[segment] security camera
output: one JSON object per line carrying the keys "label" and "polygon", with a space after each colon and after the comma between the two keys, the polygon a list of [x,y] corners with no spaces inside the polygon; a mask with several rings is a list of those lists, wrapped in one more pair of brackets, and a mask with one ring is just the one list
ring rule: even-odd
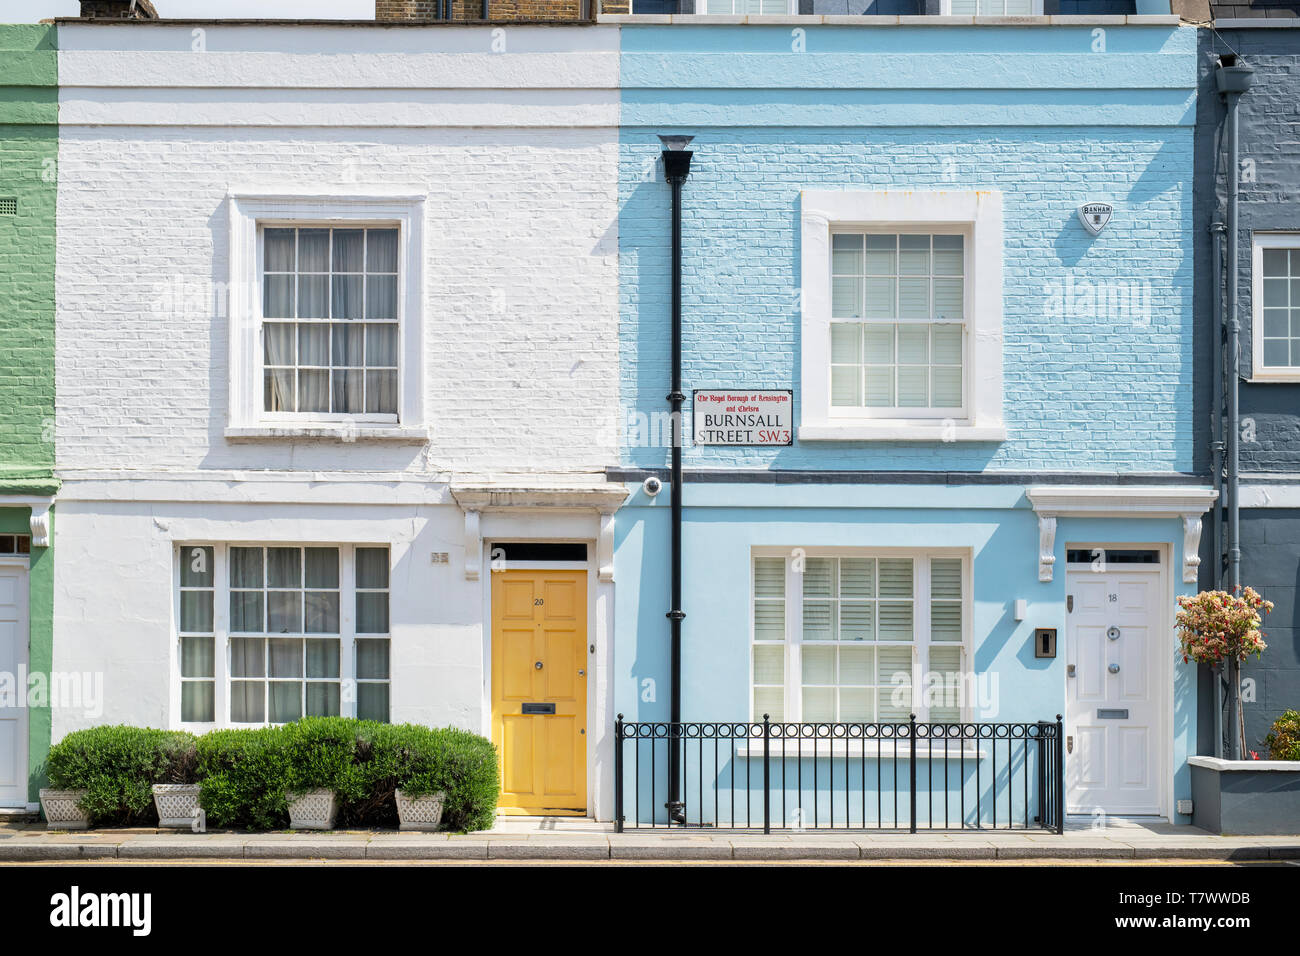
{"label": "security camera", "polygon": [[663,484],[659,478],[654,476],[648,476],[643,483],[643,490],[648,497],[654,497],[661,491]]}

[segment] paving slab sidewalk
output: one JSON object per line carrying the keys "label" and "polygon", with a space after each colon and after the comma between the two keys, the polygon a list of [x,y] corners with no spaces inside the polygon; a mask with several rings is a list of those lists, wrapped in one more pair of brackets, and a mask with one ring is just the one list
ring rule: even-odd
{"label": "paving slab sidewalk", "polygon": [[772,834],[668,830],[615,833],[610,826],[587,820],[564,821],[557,818],[505,818],[492,830],[469,834],[433,834],[368,831],[245,833],[216,832],[201,834],[143,829],[97,830],[82,832],[51,831],[32,823],[0,823],[0,862],[139,860],[359,861],[528,860],[591,862],[606,860],[758,861],[939,860],[1185,860],[1210,862],[1300,860],[1300,836],[1230,837],[1164,824],[1123,824],[1102,829],[1070,828],[1064,835],[988,831],[926,834],[805,832]]}

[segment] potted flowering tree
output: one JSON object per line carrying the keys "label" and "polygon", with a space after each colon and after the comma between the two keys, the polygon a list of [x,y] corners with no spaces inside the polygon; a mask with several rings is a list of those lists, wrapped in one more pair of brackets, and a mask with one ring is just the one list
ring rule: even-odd
{"label": "potted flowering tree", "polygon": [[1179,598],[1176,622],[1183,660],[1206,664],[1225,677],[1228,687],[1228,723],[1232,730],[1230,759],[1201,756],[1190,756],[1193,824],[1218,833],[1253,834],[1280,834],[1300,832],[1300,762],[1282,759],[1260,760],[1254,751],[1248,760],[1240,759],[1245,749],[1240,690],[1240,664],[1249,656],[1259,657],[1267,647],[1260,629],[1263,615],[1272,611],[1274,604],[1247,586],[1238,593],[1215,591]]}
{"label": "potted flowering tree", "polygon": [[1239,664],[1252,654],[1258,659],[1267,646],[1260,631],[1261,613],[1269,613],[1275,606],[1248,586],[1237,595],[1224,591],[1206,591],[1193,596],[1179,596],[1176,623],[1184,662],[1193,661],[1213,667],[1217,673],[1224,673],[1228,687],[1228,720],[1233,729],[1233,757],[1238,759],[1245,748],[1243,719],[1241,712]]}

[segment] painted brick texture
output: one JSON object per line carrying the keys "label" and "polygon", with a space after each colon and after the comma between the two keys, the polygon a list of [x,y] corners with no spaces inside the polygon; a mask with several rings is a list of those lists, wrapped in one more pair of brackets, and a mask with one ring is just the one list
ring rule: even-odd
{"label": "painted brick texture", "polygon": [[54,405],[54,263],[57,138],[57,66],[51,27],[0,27],[0,58],[8,64],[0,76],[0,199],[14,200],[14,214],[0,212],[0,479],[48,477],[52,472],[54,453],[52,428]]}
{"label": "painted brick texture", "polygon": [[[62,469],[209,468],[332,469],[417,472],[598,470],[615,460],[615,145],[612,131],[375,130],[361,139],[352,131],[112,130],[65,127],[61,145],[60,246],[59,464]],[[433,437],[427,449],[357,444],[228,444],[223,436],[227,409],[227,328],[208,286],[226,277],[229,236],[225,195],[231,183],[254,185],[288,180],[358,193],[375,184],[414,183],[427,190],[425,335],[426,415]]]}
{"label": "painted brick texture", "polygon": [[[491,21],[577,21],[587,19],[587,7],[582,0],[490,0],[487,19]],[[444,5],[438,0],[376,0],[374,17],[378,20],[411,21],[427,22],[441,20]],[[484,19],[482,0],[452,0],[451,21],[476,21]]]}
{"label": "painted brick texture", "polygon": [[[878,77],[863,74],[869,100],[853,100],[855,82],[825,73],[836,85],[816,108],[797,91],[783,100],[761,88],[765,69],[820,77],[819,68],[773,52],[766,67],[758,54],[791,44],[787,32],[767,38],[750,27],[754,56],[730,78],[722,66],[708,76],[710,88],[690,97],[697,120],[712,110],[718,125],[686,125],[673,131],[695,134],[692,174],[684,190],[684,380],[689,388],[792,388],[800,406],[800,190],[1001,190],[1004,198],[1003,310],[1004,414],[1009,439],[1001,443],[808,443],[782,448],[687,447],[686,467],[906,470],[1039,470],[1110,473],[1182,473],[1193,468],[1191,200],[1193,133],[1184,107],[1151,115],[1149,126],[1092,111],[1093,95],[1113,104],[1120,93],[1051,88],[1071,85],[1064,66],[1041,67],[1025,88],[987,92],[989,103],[1006,103],[1000,114],[975,114],[948,91],[926,89],[909,110],[928,125],[878,119],[909,96]],[[662,116],[675,89],[625,95],[620,181],[622,391],[626,415],[662,413],[669,372],[669,192],[658,165],[657,127],[638,127],[637,116]],[[1046,65],[1077,41],[1055,31],[1009,33],[948,31],[930,42],[961,53],[1006,43]],[[1095,197],[1112,201],[1118,210],[1104,233],[1092,239],[1077,222],[1076,206]],[[817,33],[809,28],[807,50],[842,50],[851,42],[884,43],[865,30]],[[624,28],[623,70],[642,70],[628,54],[654,52],[652,40],[670,31]],[[625,463],[661,467],[667,460],[667,447],[636,447],[637,436],[624,434]],[[1111,31],[1112,49],[1159,51],[1154,36]],[[1026,105],[1047,93],[1074,106],[1034,123]],[[715,52],[717,41],[681,36],[681,55]],[[1193,36],[1162,31],[1173,43],[1191,65]],[[991,59],[969,83],[987,82]],[[905,51],[912,37],[900,31],[897,48]],[[839,125],[834,119],[855,116],[859,125]],[[1155,102],[1146,90],[1133,103]]]}

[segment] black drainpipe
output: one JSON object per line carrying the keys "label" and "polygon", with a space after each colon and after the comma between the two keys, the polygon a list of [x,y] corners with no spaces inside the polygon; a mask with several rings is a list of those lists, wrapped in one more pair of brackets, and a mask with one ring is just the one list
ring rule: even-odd
{"label": "black drainpipe", "polygon": [[[1227,114],[1225,119],[1229,140],[1229,157],[1227,191],[1227,288],[1226,305],[1227,335],[1225,345],[1227,353],[1226,466],[1225,487],[1227,515],[1227,585],[1234,594],[1240,587],[1239,458],[1239,441],[1240,323],[1238,293],[1239,254],[1238,207],[1239,166],[1238,111],[1240,96],[1250,88],[1254,70],[1234,55],[1224,55],[1216,72],[1217,89],[1225,100]],[[1240,663],[1234,659],[1227,661],[1229,759],[1241,760],[1240,707]]]}
{"label": "black drainpipe", "polygon": [[[666,181],[671,185],[672,251],[671,333],[672,371],[671,390],[667,397],[671,410],[671,590],[670,609],[667,613],[671,629],[671,659],[670,722],[678,725],[681,720],[681,640],[683,612],[681,594],[682,568],[681,532],[682,528],[682,405],[685,397],[682,388],[681,307],[681,230],[682,188],[690,172],[692,152],[686,149],[692,138],[684,136],[660,136]],[[669,737],[669,791],[666,806],[671,822],[685,823],[685,804],[681,798],[680,738],[675,727]]]}

